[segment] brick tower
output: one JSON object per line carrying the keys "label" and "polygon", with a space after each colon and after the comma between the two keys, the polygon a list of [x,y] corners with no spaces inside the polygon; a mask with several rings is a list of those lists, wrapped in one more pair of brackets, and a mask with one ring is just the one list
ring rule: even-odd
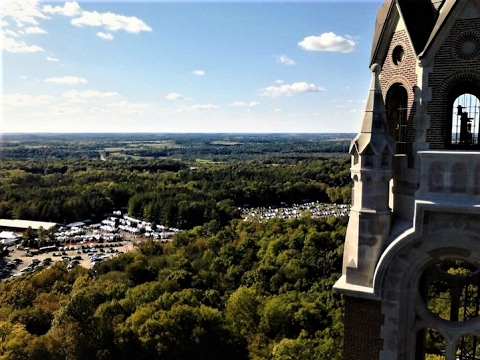
{"label": "brick tower", "polygon": [[372,82],[360,132],[349,147],[352,158],[351,172],[354,182],[353,201],[345,243],[343,274],[334,287],[345,296],[344,360],[406,360],[435,359],[458,360],[480,359],[480,17],[480,0],[387,0],[378,11],[371,57]]}

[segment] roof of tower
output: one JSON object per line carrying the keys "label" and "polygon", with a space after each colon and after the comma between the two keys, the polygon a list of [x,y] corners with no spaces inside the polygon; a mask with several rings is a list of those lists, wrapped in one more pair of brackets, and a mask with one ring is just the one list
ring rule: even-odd
{"label": "roof of tower", "polygon": [[431,32],[423,51],[419,54],[420,58],[428,49],[431,44],[446,22],[448,16],[452,11],[457,3],[457,0],[446,0],[438,12],[438,17],[432,31]]}
{"label": "roof of tower", "polygon": [[382,45],[387,46],[386,42],[381,41],[381,40],[387,32],[387,28],[389,24],[387,21],[390,17],[394,15],[398,16],[398,13],[394,12],[394,4],[395,4],[393,0],[386,0],[380,8],[377,13],[374,32],[373,37],[373,41],[371,57],[371,66],[375,61],[376,55],[379,51]]}
{"label": "roof of tower", "polygon": [[374,64],[371,68],[372,72],[372,79],[364,115],[360,132],[352,141],[350,147],[350,151],[355,148],[358,153],[361,154],[370,149],[376,154],[381,155],[386,147],[392,155],[395,153],[396,143],[394,139],[390,135],[388,131],[385,111],[385,107],[381,90],[379,76],[381,68],[378,64]]}
{"label": "roof of tower", "polygon": [[437,12],[431,1],[432,0],[398,0],[399,7],[415,50],[417,54],[422,52],[433,29],[437,18]]}
{"label": "roof of tower", "polygon": [[437,12],[431,0],[386,0],[380,8],[377,13],[370,64],[377,62],[386,53],[391,38],[395,30],[399,17],[403,19],[414,49],[417,55],[423,52],[426,46],[431,40],[448,16],[449,10],[456,1],[452,0],[448,1]]}

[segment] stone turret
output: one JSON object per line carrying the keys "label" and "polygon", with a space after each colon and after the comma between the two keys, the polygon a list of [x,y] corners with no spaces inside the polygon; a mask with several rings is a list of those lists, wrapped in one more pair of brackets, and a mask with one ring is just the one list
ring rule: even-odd
{"label": "stone turret", "polygon": [[392,212],[389,206],[389,183],[392,178],[393,168],[393,160],[396,144],[388,131],[385,113],[385,107],[381,91],[379,77],[381,69],[379,65],[375,64],[371,66],[372,74],[372,80],[360,133],[355,137],[350,146],[350,153],[352,157],[351,176],[354,181],[353,200],[347,232],[344,253],[343,274],[347,283],[364,286],[371,285],[378,258],[385,247],[390,232],[391,216]]}

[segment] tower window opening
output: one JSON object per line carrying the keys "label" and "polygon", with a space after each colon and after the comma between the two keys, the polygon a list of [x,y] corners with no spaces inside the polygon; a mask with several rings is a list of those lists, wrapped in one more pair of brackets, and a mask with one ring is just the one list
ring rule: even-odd
{"label": "tower window opening", "polygon": [[407,128],[408,96],[407,91],[403,85],[399,83],[395,83],[389,90],[386,97],[387,118],[390,134],[393,137],[397,144],[396,149],[397,154],[406,154],[407,132]]}
{"label": "tower window opening", "polygon": [[427,289],[425,301],[429,310],[437,315],[444,320],[461,322],[470,320],[477,317],[479,313],[479,287],[480,273],[478,267],[465,261],[457,259],[449,259],[436,263],[425,271],[426,289]]}
{"label": "tower window opening", "polygon": [[416,359],[435,360],[445,360],[446,345],[444,337],[437,330],[433,328],[421,329],[417,334],[417,341],[419,344],[423,344],[423,346],[419,346],[417,349]]}
{"label": "tower window opening", "polygon": [[468,93],[463,93],[454,100],[452,110],[451,145],[456,147],[465,148],[471,148],[478,147],[479,143],[479,130],[480,102],[479,98],[472,94]]}
{"label": "tower window opening", "polygon": [[[455,360],[475,360],[480,359],[480,350],[478,334],[471,334],[468,328],[459,325],[478,318],[480,311],[480,270],[477,265],[458,258],[448,258],[441,260],[439,259],[424,270],[419,282],[419,288],[421,297],[429,312],[436,315],[432,318],[457,323],[457,335],[455,347]],[[449,332],[442,323],[435,320],[436,324],[428,324],[430,320],[424,319],[430,327],[419,331],[417,335],[416,360],[444,359],[453,360],[452,354],[446,356],[446,340],[438,330]]]}

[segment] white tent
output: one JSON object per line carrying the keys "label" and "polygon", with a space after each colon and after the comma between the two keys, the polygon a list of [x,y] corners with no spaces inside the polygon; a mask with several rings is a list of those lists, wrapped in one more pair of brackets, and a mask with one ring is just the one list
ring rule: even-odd
{"label": "white tent", "polygon": [[2,231],[1,233],[0,231],[0,243],[4,244],[5,245],[10,245],[15,243],[19,238],[19,236],[13,232]]}

